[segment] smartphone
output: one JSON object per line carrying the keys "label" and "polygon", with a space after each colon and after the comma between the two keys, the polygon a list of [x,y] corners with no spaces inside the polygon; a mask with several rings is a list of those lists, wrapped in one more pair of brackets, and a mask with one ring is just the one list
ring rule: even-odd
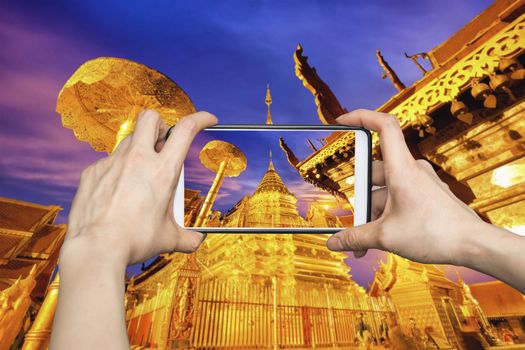
{"label": "smartphone", "polygon": [[174,206],[174,215],[178,224],[184,227],[208,233],[333,233],[347,227],[364,224],[370,220],[371,172],[371,134],[367,129],[333,125],[328,126],[292,125],[220,125],[203,130],[194,138],[186,158],[176,190]]}

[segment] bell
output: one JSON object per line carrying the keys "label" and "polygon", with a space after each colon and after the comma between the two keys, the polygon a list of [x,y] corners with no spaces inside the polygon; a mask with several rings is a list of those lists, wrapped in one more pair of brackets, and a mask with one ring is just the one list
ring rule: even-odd
{"label": "bell", "polygon": [[513,80],[521,80],[525,78],[525,70],[521,64],[517,59],[513,58],[502,58],[499,63],[499,70],[504,73],[509,74],[510,74],[510,78]]}
{"label": "bell", "polygon": [[436,128],[432,127],[433,121],[433,119],[427,115],[418,115],[420,116],[416,116],[417,124],[412,125],[413,129],[417,130],[418,132],[419,137],[422,138],[425,136],[425,132],[434,135],[436,132]]}
{"label": "bell", "polygon": [[499,92],[503,91],[504,92],[510,97],[512,101],[516,101],[516,99],[512,92],[509,88],[511,82],[508,76],[504,74],[496,74],[491,76],[490,83],[489,81],[490,86],[494,91]]}
{"label": "bell", "polygon": [[496,97],[492,94],[492,90],[490,88],[486,83],[482,83],[478,81],[473,81],[472,84],[471,93],[474,98],[478,100],[484,100],[484,107],[489,108],[495,108],[497,103]]}
{"label": "bell", "polygon": [[473,114],[469,112],[467,107],[464,103],[464,102],[456,100],[452,100],[451,106],[450,110],[453,116],[466,123],[470,125],[472,124],[473,116]]}
{"label": "bell", "polygon": [[436,128],[431,126],[427,126],[425,129],[425,133],[426,131],[429,135],[430,134],[434,135],[436,132]]}
{"label": "bell", "polygon": [[499,70],[504,73],[508,73],[515,70],[520,64],[519,63],[515,58],[501,58],[499,64]]}
{"label": "bell", "polygon": [[492,75],[489,83],[491,88],[495,91],[497,92],[502,91],[504,86],[509,86],[510,84],[510,80],[507,75],[503,74],[494,74],[496,75]]}

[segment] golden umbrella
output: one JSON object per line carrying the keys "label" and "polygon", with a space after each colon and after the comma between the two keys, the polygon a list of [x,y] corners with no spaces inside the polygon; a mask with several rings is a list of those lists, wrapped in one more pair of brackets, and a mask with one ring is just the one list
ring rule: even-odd
{"label": "golden umbrella", "polygon": [[242,173],[246,168],[247,164],[247,160],[245,155],[239,148],[232,144],[221,140],[212,140],[207,143],[200,152],[199,157],[202,164],[209,170],[217,174],[216,175],[194,224],[195,227],[200,227],[204,225],[209,212],[212,207],[223,180],[224,176],[231,177],[236,177]]}
{"label": "golden umbrella", "polygon": [[63,126],[72,129],[75,135],[79,140],[87,142],[97,151],[111,152],[122,139],[133,130],[138,113],[145,109],[155,109],[168,125],[174,125],[181,117],[196,112],[192,102],[184,91],[172,80],[158,71],[144,65],[123,58],[101,57],[86,62],[80,66],[64,85],[58,96],[56,111],[61,115]]}

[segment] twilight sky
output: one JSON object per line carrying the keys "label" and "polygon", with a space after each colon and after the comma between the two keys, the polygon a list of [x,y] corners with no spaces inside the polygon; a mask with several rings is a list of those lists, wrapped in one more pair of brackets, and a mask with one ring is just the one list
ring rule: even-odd
{"label": "twilight sky", "polygon": [[[61,87],[78,66],[87,60],[102,56],[124,57],[153,67],[174,79],[189,95],[198,109],[207,110],[217,115],[221,123],[264,123],[266,110],[264,102],[266,84],[270,83],[273,100],[272,111],[274,123],[303,124],[319,123],[312,97],[295,76],[292,55],[297,44],[301,43],[310,62],[347,108],[376,108],[396,92],[389,82],[380,78],[381,70],[375,59],[375,49],[379,49],[404,82],[409,85],[421,77],[420,72],[403,54],[430,50],[459,29],[491,3],[487,0],[470,1],[442,0],[437,2],[412,0],[404,1],[381,0],[327,1],[155,1],[3,1],[0,6],[0,195],[45,204],[60,204],[64,209],[58,220],[66,223],[68,210],[83,168],[102,156],[75,138],[71,130],[63,128],[55,111],[56,97]],[[347,259],[355,280],[366,287],[373,277],[372,267],[381,253],[371,251],[364,259]],[[486,280],[486,276],[460,268],[467,282]],[[447,269],[448,276],[453,277],[452,269]]]}

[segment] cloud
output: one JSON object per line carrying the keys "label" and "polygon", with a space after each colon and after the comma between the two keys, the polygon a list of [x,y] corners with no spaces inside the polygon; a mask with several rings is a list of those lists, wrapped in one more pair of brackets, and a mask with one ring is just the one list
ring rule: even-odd
{"label": "cloud", "polygon": [[[55,111],[55,104],[58,93],[67,76],[65,67],[71,66],[71,72],[81,62],[71,58],[70,54],[81,42],[66,35],[60,36],[46,30],[31,30],[27,23],[16,14],[4,11],[0,27],[0,38],[2,38],[2,49],[0,53],[0,74],[2,81],[0,88],[0,115],[3,126],[0,130],[0,179],[4,184],[16,183],[27,189],[27,193],[20,193],[20,197],[42,198],[41,202],[49,204],[70,202],[72,198],[82,170],[88,165],[103,155],[95,153],[88,145],[75,139],[72,131],[62,126],[60,117]],[[1,192],[8,193],[8,188],[3,188]],[[85,45],[83,49],[89,49],[90,45]]]}

